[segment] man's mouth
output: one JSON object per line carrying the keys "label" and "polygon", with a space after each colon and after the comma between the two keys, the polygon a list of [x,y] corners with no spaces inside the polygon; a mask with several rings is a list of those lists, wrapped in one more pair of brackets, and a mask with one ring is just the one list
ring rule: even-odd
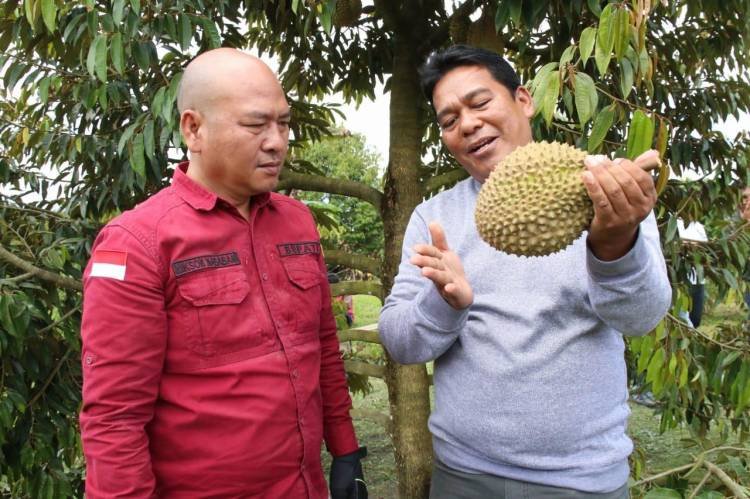
{"label": "man's mouth", "polygon": [[468,149],[468,153],[472,155],[483,154],[481,153],[485,152],[496,139],[496,137],[486,137],[471,144]]}
{"label": "man's mouth", "polygon": [[281,162],[267,162],[269,163],[265,163],[258,165],[258,167],[271,174],[277,174],[280,172],[282,164]]}

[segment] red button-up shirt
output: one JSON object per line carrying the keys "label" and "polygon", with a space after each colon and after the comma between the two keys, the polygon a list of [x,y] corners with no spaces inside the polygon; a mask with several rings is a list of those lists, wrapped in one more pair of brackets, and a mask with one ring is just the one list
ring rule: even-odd
{"label": "red button-up shirt", "polygon": [[315,223],[305,205],[275,193],[253,197],[249,221],[244,219],[235,208],[186,177],[187,163],[176,170],[172,185],[109,223],[98,235],[84,276],[83,347],[83,405],[80,417],[83,446],[87,464],[86,491],[89,498],[135,497],[204,498],[326,498],[327,492],[320,461],[322,439],[335,457],[358,449],[349,412],[351,406],[330,303],[330,293]]}

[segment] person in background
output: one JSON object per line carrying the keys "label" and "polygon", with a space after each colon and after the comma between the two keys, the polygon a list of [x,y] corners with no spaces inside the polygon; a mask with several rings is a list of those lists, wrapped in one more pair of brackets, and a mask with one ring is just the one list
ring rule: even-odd
{"label": "person in background", "polygon": [[225,47],[200,54],[185,69],[179,92],[180,129],[191,158],[175,169],[171,185],[108,223],[96,238],[85,274],[82,329],[83,395],[80,423],[86,466],[86,494],[87,498],[234,497],[327,499],[329,495],[320,461],[322,441],[333,456],[330,474],[330,494],[335,499],[365,498],[359,448],[349,412],[351,405],[332,312],[330,292],[315,223],[308,209],[296,200],[271,192],[276,187],[288,147],[290,108],[275,74],[258,58]]}
{"label": "person in background", "polygon": [[[680,311],[680,317],[692,327],[698,328],[701,322],[705,300],[705,279],[701,275],[699,279],[696,267],[692,266],[688,276],[688,286],[691,302],[689,311]],[[704,226],[698,222],[692,222],[685,226],[684,221],[679,218],[677,226],[678,233],[683,244],[700,244],[707,243],[708,240]]]}
{"label": "person in background", "polygon": [[423,91],[434,109],[444,145],[471,176],[419,205],[411,216],[404,237],[402,259],[395,282],[381,313],[379,330],[382,342],[395,361],[407,364],[434,361],[435,408],[429,420],[435,456],[430,497],[467,499],[539,497],[618,499],[628,497],[629,456],[633,446],[625,431],[629,412],[623,336],[647,334],[665,315],[672,299],[653,209],[656,199],[653,179],[637,165],[654,158],[655,150],[634,161],[588,158],[582,178],[595,209],[590,229],[565,250],[546,257],[523,258],[496,251],[479,238],[473,216],[478,191],[496,165],[515,148],[530,142],[534,102],[508,63],[495,53],[467,46],[455,46],[431,55],[420,71]]}

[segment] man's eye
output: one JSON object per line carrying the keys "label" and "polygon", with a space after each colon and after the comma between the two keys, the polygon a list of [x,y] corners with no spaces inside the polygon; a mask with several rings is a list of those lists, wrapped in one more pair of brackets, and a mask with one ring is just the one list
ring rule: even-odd
{"label": "man's eye", "polygon": [[489,102],[489,100],[485,100],[474,104],[472,107],[477,109],[485,107]]}
{"label": "man's eye", "polygon": [[454,125],[456,121],[456,119],[455,118],[451,118],[446,120],[439,126],[443,129],[447,129]]}

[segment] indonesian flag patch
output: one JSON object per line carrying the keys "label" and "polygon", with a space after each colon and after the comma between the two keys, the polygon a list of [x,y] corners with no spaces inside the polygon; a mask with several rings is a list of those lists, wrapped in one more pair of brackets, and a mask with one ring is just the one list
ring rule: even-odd
{"label": "indonesian flag patch", "polygon": [[110,278],[123,281],[125,279],[127,255],[126,251],[100,250],[95,250],[92,260],[92,265],[89,277],[101,277]]}

